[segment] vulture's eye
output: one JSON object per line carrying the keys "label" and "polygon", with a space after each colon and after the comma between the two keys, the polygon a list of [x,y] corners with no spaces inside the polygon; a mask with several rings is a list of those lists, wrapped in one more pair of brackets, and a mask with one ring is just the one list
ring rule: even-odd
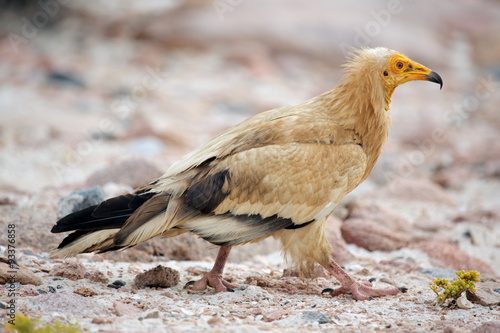
{"label": "vulture's eye", "polygon": [[396,63],[396,66],[398,69],[402,69],[403,67],[403,63],[399,61]]}

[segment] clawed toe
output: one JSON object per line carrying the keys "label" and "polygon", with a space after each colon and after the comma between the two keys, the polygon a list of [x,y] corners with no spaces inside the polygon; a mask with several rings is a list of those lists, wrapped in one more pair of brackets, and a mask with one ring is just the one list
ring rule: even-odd
{"label": "clawed toe", "polygon": [[184,285],[183,289],[186,289],[190,286],[194,285],[196,282],[197,281],[192,280],[190,281],[189,281]]}
{"label": "clawed toe", "polygon": [[196,281],[190,281],[185,284],[184,289],[188,288],[195,291],[200,291],[205,290],[209,286],[214,288],[218,292],[234,292],[238,286],[232,284],[222,279],[220,276],[212,274],[209,272],[204,275],[200,280]]}
{"label": "clawed toe", "polygon": [[322,290],[321,293],[322,294],[326,293],[330,293],[334,291],[334,289],[330,288],[326,288]]}
{"label": "clawed toe", "polygon": [[348,286],[342,286],[336,289],[328,288],[324,289],[320,294],[329,293],[333,297],[337,296],[341,294],[352,294],[353,298],[357,300],[371,300],[375,297],[385,296],[390,295],[394,295],[400,292],[406,292],[408,289],[404,287],[398,288],[391,287],[387,288],[374,288],[367,284],[363,283],[356,282]]}

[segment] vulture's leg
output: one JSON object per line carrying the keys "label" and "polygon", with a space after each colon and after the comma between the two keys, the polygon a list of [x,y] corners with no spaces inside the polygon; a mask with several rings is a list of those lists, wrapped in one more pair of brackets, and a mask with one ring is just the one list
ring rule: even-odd
{"label": "vulture's leg", "polygon": [[221,246],[218,253],[216,260],[213,267],[211,271],[205,274],[200,280],[196,281],[191,281],[186,284],[185,288],[189,287],[193,290],[199,291],[205,289],[209,286],[215,288],[217,292],[233,291],[237,286],[233,285],[222,279],[222,275],[224,267],[231,249],[231,246]]}
{"label": "vulture's leg", "polygon": [[331,260],[329,265],[323,265],[323,267],[341,283],[341,287],[334,289],[327,288],[321,292],[323,293],[330,293],[332,297],[342,294],[352,294],[353,298],[357,300],[367,300],[375,297],[389,295],[394,295],[403,290],[395,287],[383,288],[373,288],[369,282],[362,283],[357,281],[341,268],[335,261]]}

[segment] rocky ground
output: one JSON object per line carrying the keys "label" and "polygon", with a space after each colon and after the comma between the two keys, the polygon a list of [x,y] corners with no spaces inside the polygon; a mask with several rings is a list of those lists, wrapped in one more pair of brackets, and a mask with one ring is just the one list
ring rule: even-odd
{"label": "rocky ground", "polygon": [[[500,6],[495,1],[481,1],[481,6],[460,0],[453,3],[364,1],[356,2],[266,1],[141,1],[69,2],[48,7],[38,3],[0,12],[0,166],[0,258],[9,256],[9,240],[13,238],[19,270],[12,297],[8,277],[9,263],[0,262],[0,307],[7,308],[13,298],[18,312],[48,323],[56,320],[74,325],[86,332],[208,331],[214,332],[303,331],[364,332],[500,332],[500,194],[499,39]],[[98,200],[126,192],[157,177],[178,158],[225,129],[254,114],[275,107],[297,103],[333,87],[341,78],[340,65],[345,59],[346,47],[366,45],[392,47],[439,72],[446,83],[440,92],[435,85],[415,82],[398,88],[392,102],[393,128],[383,154],[369,179],[347,197],[328,222],[333,257],[361,281],[375,278],[374,285],[392,284],[409,288],[406,293],[358,303],[348,296],[333,298],[320,295],[322,289],[337,285],[320,270],[317,278],[303,281],[294,276],[280,257],[279,246],[273,239],[236,248],[225,271],[229,280],[241,286],[234,293],[188,292],[182,286],[210,268],[216,250],[202,240],[187,235],[168,240],[154,240],[128,251],[99,255],[83,255],[71,260],[48,260],[48,253],[64,236],[49,233],[53,223],[83,198]],[[482,279],[471,307],[440,307],[428,286],[436,277],[454,278],[455,270],[479,270]],[[171,287],[143,287],[139,274],[159,266],[170,267],[168,283],[179,282]],[[0,309],[1,327],[8,322],[8,309]],[[87,189],[70,197],[72,192]]]}

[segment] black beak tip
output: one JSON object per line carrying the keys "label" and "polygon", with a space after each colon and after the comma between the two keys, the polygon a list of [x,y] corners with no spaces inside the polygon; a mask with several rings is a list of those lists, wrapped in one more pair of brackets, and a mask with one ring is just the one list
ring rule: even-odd
{"label": "black beak tip", "polygon": [[443,83],[441,76],[437,73],[433,71],[425,77],[428,81],[440,84],[440,89],[442,89]]}

